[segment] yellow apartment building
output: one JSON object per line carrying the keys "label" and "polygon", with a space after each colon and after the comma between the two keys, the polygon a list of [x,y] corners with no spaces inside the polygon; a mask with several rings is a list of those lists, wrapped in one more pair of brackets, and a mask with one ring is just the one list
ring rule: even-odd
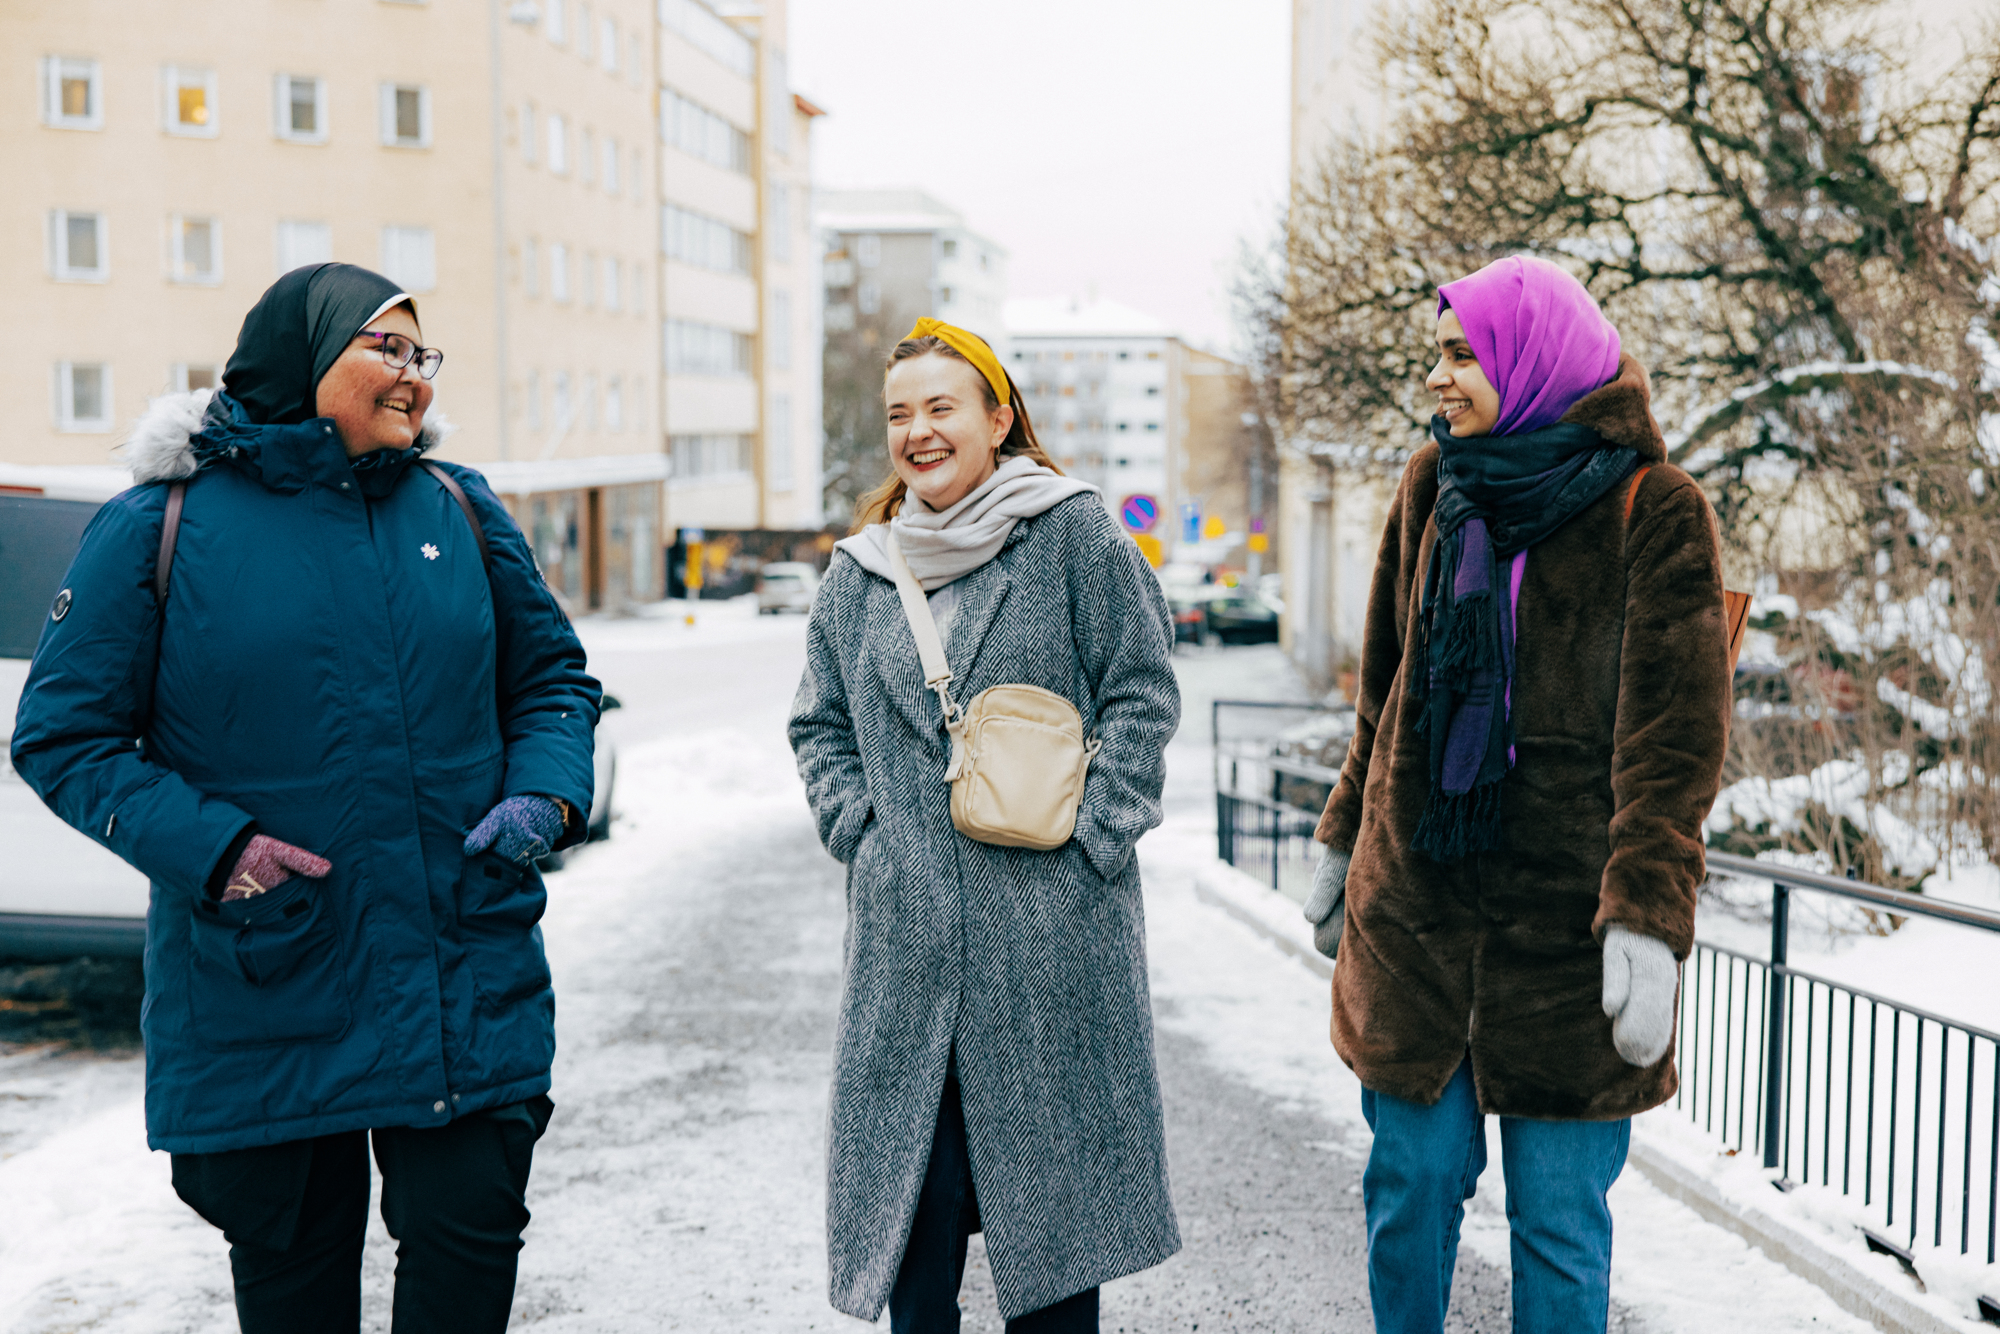
{"label": "yellow apartment building", "polygon": [[[176,12],[90,0],[60,6],[0,0],[0,159],[9,165],[9,206],[0,210],[10,320],[0,332],[8,406],[0,410],[0,483],[18,486],[114,462],[113,448],[152,396],[217,384],[244,312],[281,272],[330,258],[379,269],[417,296],[426,342],[446,351],[436,403],[460,428],[443,452],[485,471],[532,539],[549,581],[580,611],[662,596],[675,462],[700,456],[682,437],[738,435],[755,479],[765,457],[765,363],[817,367],[816,327],[796,317],[783,340],[764,327],[765,142],[782,139],[777,165],[788,191],[810,189],[809,118],[795,106],[759,33],[783,34],[783,8],[731,21],[696,0],[238,0]],[[816,402],[793,403],[785,459],[816,490]],[[677,227],[669,198],[684,212],[732,230]],[[748,523],[766,508],[753,484]]]}

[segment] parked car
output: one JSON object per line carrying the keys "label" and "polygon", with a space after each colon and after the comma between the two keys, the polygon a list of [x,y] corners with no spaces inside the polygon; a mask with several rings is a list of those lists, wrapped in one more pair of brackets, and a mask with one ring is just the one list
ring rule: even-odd
{"label": "parked car", "polygon": [[777,562],[763,566],[757,575],[756,590],[759,614],[776,614],[789,611],[805,614],[810,612],[821,578],[815,566],[806,562]]}
{"label": "parked car", "polygon": [[1215,638],[1225,644],[1273,643],[1279,639],[1279,612],[1259,596],[1242,589],[1226,589],[1223,594],[1208,601],[1204,606],[1208,628]]}
{"label": "parked car", "polygon": [[[8,862],[0,881],[0,960],[56,960],[86,956],[139,958],[143,952],[150,888],[148,880],[124,860],[60,820],[12,769],[9,757],[13,723],[43,622],[87,525],[109,492],[89,500],[0,494],[0,843]],[[593,842],[610,836],[617,766],[615,748],[603,728],[596,735],[594,788],[589,836]],[[622,705],[608,693],[602,704],[607,711]],[[560,867],[562,853],[543,864]]]}
{"label": "parked car", "polygon": [[1165,591],[1173,621],[1176,643],[1217,643],[1207,620],[1206,608],[1213,599],[1229,594],[1232,590],[1218,584],[1181,584],[1166,587]]}

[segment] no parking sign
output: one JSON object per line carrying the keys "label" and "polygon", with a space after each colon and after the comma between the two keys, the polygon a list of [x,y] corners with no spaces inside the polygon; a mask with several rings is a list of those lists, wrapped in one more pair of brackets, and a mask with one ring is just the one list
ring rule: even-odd
{"label": "no parking sign", "polygon": [[1159,507],[1155,498],[1143,494],[1129,496],[1122,502],[1120,518],[1129,531],[1142,534],[1151,532],[1159,519]]}

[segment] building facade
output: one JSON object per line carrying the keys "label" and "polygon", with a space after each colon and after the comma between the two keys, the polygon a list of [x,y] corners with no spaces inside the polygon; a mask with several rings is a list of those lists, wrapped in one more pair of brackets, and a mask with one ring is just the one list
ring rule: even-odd
{"label": "building facade", "polygon": [[824,244],[825,319],[828,332],[852,330],[863,318],[891,314],[907,324],[924,317],[938,318],[980,334],[998,347],[1005,334],[1003,305],[1008,292],[1008,252],[995,242],[969,229],[959,213],[918,189],[823,190],[817,202],[817,220]]}
{"label": "building facade", "polygon": [[[10,390],[0,420],[0,465],[102,467],[147,400],[165,391],[217,385],[243,315],[275,277],[299,265],[338,259],[380,270],[416,296],[426,342],[446,351],[436,405],[460,428],[443,453],[485,470],[531,539],[549,580],[579,611],[661,597],[678,434],[747,435],[752,460],[765,457],[764,365],[795,375],[818,345],[809,320],[778,339],[767,326],[762,253],[784,244],[764,229],[767,177],[798,190],[809,177],[808,139],[782,80],[783,4],[732,21],[694,0],[417,0],[327,8],[300,0],[232,0],[178,15],[87,0],[65,7],[0,4],[0,88],[18,112],[0,125],[0,148],[22,185],[0,222],[14,244],[4,277],[16,317],[0,335]],[[796,469],[811,466],[816,435],[797,429],[778,453]],[[709,229],[671,227],[669,199],[702,205]],[[812,254],[796,224],[788,252]]]}

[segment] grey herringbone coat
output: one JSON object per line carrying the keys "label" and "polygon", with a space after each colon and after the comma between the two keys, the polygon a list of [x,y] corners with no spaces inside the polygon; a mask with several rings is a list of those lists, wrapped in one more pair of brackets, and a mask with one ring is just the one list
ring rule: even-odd
{"label": "grey herringbone coat", "polygon": [[1048,852],[985,845],[956,833],[950,820],[946,735],[894,586],[839,552],[812,611],[806,665],[789,730],[823,843],[847,867],[848,924],[829,1128],[828,1222],[831,1304],[865,1321],[879,1318],[898,1272],[931,1147],[947,1062],[955,1056],[975,1188],[1002,1317],[1011,1318],[1166,1259],[1181,1245],[1168,1190],[1149,1001],[1136,839],[1159,821],[1165,747],[1179,719],[1170,620],[1157,580],[1094,495],[1081,494],[1019,524],[996,559],[962,579],[945,647],[959,701],[1001,682],[1039,685],[1071,700],[1103,747],[1092,764],[1073,840]]}

